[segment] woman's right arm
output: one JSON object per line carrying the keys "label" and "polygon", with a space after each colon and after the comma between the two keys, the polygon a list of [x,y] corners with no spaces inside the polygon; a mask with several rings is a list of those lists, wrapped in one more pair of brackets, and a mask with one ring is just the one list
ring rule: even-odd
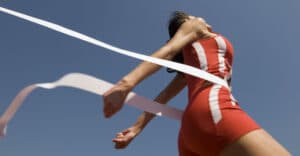
{"label": "woman's right arm", "polygon": [[[115,144],[115,148],[120,149],[127,147],[127,146],[138,134],[142,132],[142,131],[155,116],[154,114],[146,112],[143,112],[139,117],[134,125],[127,129],[117,134],[116,138],[112,139]],[[186,85],[186,82],[183,74],[182,73],[178,73],[175,77],[159,94],[155,99],[154,101],[159,102],[157,103],[165,104],[178,94]]]}

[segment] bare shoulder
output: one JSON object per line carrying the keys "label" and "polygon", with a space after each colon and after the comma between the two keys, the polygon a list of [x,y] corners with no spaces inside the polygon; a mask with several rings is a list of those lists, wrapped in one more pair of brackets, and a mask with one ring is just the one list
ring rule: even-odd
{"label": "bare shoulder", "polygon": [[172,54],[172,57],[185,46],[190,43],[195,41],[195,40],[203,38],[209,36],[207,35],[209,32],[207,26],[207,25],[204,20],[203,20],[196,18],[194,19],[190,19],[185,21],[180,27],[172,38],[163,48],[166,51]]}
{"label": "bare shoulder", "polygon": [[207,24],[203,21],[197,18],[193,18],[195,19],[191,19],[185,22],[180,28],[181,30],[182,28],[182,31],[189,33],[196,33],[199,37],[203,36],[206,32],[208,32]]}

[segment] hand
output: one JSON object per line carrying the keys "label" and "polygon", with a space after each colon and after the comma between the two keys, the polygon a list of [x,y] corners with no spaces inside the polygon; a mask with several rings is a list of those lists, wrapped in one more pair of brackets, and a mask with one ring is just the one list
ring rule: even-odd
{"label": "hand", "polygon": [[6,121],[2,118],[0,116],[0,140],[2,136],[3,137],[6,135],[7,121]]}
{"label": "hand", "polygon": [[117,133],[116,138],[115,138],[112,140],[115,144],[115,148],[118,149],[122,149],[126,148],[135,137],[139,134],[140,130],[134,127],[131,127],[127,129],[122,131],[122,132]]}
{"label": "hand", "polygon": [[129,89],[124,86],[120,83],[113,87],[105,93],[104,92],[103,99],[103,108],[104,116],[107,118],[111,117],[113,115],[119,111],[123,106],[123,105],[128,93],[129,93]]}

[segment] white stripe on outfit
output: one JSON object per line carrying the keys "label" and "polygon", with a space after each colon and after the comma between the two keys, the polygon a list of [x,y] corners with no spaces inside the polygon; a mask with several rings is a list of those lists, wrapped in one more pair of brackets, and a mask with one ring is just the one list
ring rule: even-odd
{"label": "white stripe on outfit", "polygon": [[196,51],[197,53],[198,58],[200,63],[200,69],[207,71],[208,69],[207,59],[204,48],[202,46],[199,42],[194,42],[192,45]]}
{"label": "white stripe on outfit", "polygon": [[[219,90],[220,90],[222,86],[220,85],[214,85],[211,89],[209,95],[209,105],[212,117],[215,124],[217,124],[222,118],[222,114],[220,109],[219,100]],[[224,39],[220,36],[213,37],[216,42],[218,48],[216,52],[217,52],[218,66],[218,71],[223,75],[226,69],[225,58],[226,53],[227,49],[226,43]],[[207,71],[209,70],[208,67],[209,67],[208,64],[207,52],[203,46],[200,42],[194,42],[192,45],[192,46],[197,54],[200,66],[200,69]],[[232,101],[232,105],[235,105],[234,101],[233,103]]]}

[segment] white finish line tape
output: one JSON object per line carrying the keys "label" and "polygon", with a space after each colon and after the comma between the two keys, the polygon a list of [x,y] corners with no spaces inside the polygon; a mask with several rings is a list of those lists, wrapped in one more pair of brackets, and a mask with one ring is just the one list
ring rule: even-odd
{"label": "white finish line tape", "polygon": [[[228,88],[228,85],[226,81],[218,77],[194,67],[170,61],[152,57],[140,54],[123,49],[115,47],[106,43],[97,40],[88,36],[64,27],[47,21],[23,14],[6,8],[0,7],[0,11],[19,18],[32,22],[67,35],[84,41],[110,50],[118,53],[138,59],[156,64],[174,69],[190,75],[204,79],[214,83],[219,84]],[[73,87],[85,90],[94,93],[101,95],[103,93],[102,89],[106,90],[113,85],[103,81],[86,75],[80,74],[71,74],[53,83],[34,84],[25,88],[18,94],[2,117],[0,119],[0,136],[5,134],[6,130],[6,126],[18,109],[22,102],[30,92],[39,87],[49,89],[54,88],[60,86],[66,86]],[[152,101],[141,97],[131,92],[126,102],[142,109],[156,114],[166,116],[180,120],[181,116],[181,111],[164,106],[160,105],[154,105]]]}
{"label": "white finish line tape", "polygon": [[[0,136],[5,136],[8,122],[11,120],[16,112],[22,104],[26,97],[34,90],[38,88],[51,89],[58,87],[69,87],[76,88],[82,90],[102,96],[102,95],[114,85],[101,79],[98,79],[92,76],[80,73],[71,73],[64,76],[58,80],[54,82],[50,83],[40,83],[31,85],[26,87],[20,91],[9,106],[0,119]],[[160,104],[131,92],[127,97],[125,101],[126,104],[133,106],[145,111],[155,114],[159,116],[163,116],[178,120],[181,120],[182,111],[176,108]]]}
{"label": "white finish line tape", "polygon": [[29,21],[43,26],[48,28],[62,33],[67,35],[87,42],[96,45],[110,50],[118,53],[138,59],[156,64],[180,71],[187,74],[207,80],[214,83],[219,84],[228,88],[229,88],[227,82],[220,78],[216,76],[206,72],[194,67],[183,64],[178,63],[162,59],[152,57],[140,54],[134,52],[119,48],[113,46],[95,39],[88,36],[72,30],[56,24],[40,19],[30,16],[11,10],[1,7],[0,6],[0,11],[20,18]]}

